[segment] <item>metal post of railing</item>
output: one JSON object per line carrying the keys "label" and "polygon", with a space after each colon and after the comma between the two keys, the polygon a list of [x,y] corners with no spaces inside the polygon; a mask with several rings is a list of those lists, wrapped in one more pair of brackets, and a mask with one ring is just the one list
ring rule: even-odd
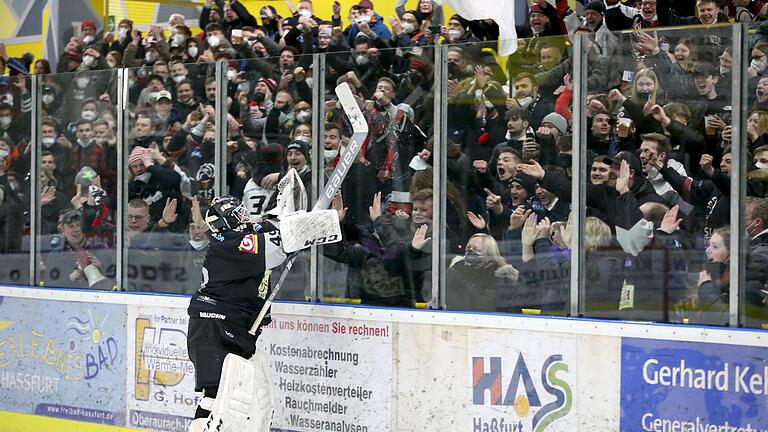
{"label": "metal post of railing", "polygon": [[[310,202],[316,202],[324,185],[324,163],[323,142],[324,128],[325,60],[325,54],[313,54],[312,69],[312,142],[311,154],[312,178],[311,198]],[[324,282],[323,275],[323,257],[320,252],[321,248],[313,245],[310,250],[310,301],[318,301],[322,298]]]}
{"label": "metal post of railing", "polygon": [[745,24],[737,24],[732,27],[732,82],[733,87],[732,106],[732,156],[730,194],[730,233],[731,231],[729,250],[731,251],[729,283],[729,325],[736,328],[740,323],[739,316],[742,309],[743,292],[740,288],[744,287],[745,262],[747,255],[744,233],[745,228],[744,209],[746,182],[746,146],[744,145],[746,136],[747,90],[748,80],[747,69],[750,56],[748,49],[748,32]]}
{"label": "metal post of railing", "polygon": [[117,193],[116,232],[116,265],[115,280],[117,289],[122,291],[126,289],[128,263],[125,251],[126,240],[125,233],[126,224],[125,220],[127,212],[128,182],[125,172],[128,168],[127,160],[128,144],[127,134],[129,122],[129,102],[128,79],[128,69],[120,68],[117,72],[117,129],[116,133],[117,141]]}
{"label": "metal post of railing", "polygon": [[587,145],[586,99],[587,89],[587,74],[586,35],[579,35],[574,38],[573,80],[573,117],[572,126],[573,130],[572,139],[572,200],[571,261],[570,288],[570,315],[577,318],[583,311],[585,259],[582,243],[584,231],[584,210],[586,206],[586,186],[585,181],[587,177],[584,173],[586,163]]}
{"label": "metal post of railing", "polygon": [[447,181],[447,127],[446,110],[448,98],[447,77],[447,60],[448,45],[435,46],[434,106],[433,123],[433,169],[434,173],[432,186],[433,190],[432,259],[431,273],[432,277],[432,292],[431,307],[445,309],[446,305],[446,296],[445,273],[443,264],[447,255],[446,244],[446,219],[447,202],[445,186]]}
{"label": "metal post of railing", "polygon": [[41,245],[39,235],[42,231],[40,221],[40,214],[38,211],[40,204],[41,185],[39,180],[40,158],[38,152],[40,123],[40,96],[39,75],[29,75],[30,82],[31,100],[30,133],[28,146],[30,146],[30,179],[29,192],[30,196],[29,221],[29,285],[34,286],[36,281],[38,261],[36,257]]}
{"label": "metal post of railing", "polygon": [[215,146],[214,161],[215,171],[214,192],[216,196],[221,196],[227,194],[226,175],[227,155],[229,154],[226,148],[228,132],[227,129],[227,100],[228,80],[226,75],[227,65],[224,61],[217,61],[215,64],[216,97],[214,106],[215,112],[215,123]]}

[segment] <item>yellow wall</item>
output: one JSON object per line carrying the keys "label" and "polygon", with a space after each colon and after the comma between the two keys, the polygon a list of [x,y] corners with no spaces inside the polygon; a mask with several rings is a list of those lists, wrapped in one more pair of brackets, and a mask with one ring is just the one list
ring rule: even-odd
{"label": "yellow wall", "polygon": [[[17,21],[4,0],[0,0],[0,23],[4,23],[0,27],[0,41],[6,44],[8,55],[12,57],[21,57],[24,53],[29,52],[37,59],[43,57],[43,43],[45,35],[48,29],[48,15],[50,11],[50,4],[46,6],[40,19],[43,24],[42,29],[43,33],[38,40],[31,42],[27,41],[19,42],[14,41],[14,33],[19,23]],[[93,9],[98,16],[106,16],[106,4],[108,0],[89,0]],[[62,7],[66,7],[66,0],[62,0]]]}

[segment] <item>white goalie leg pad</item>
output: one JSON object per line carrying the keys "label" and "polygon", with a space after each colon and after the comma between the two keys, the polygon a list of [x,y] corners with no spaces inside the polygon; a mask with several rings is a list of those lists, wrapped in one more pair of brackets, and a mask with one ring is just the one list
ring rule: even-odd
{"label": "white goalie leg pad", "polygon": [[190,423],[188,431],[191,432],[203,432],[207,423],[208,419],[206,418],[199,418],[194,420]]}
{"label": "white goalie leg pad", "polygon": [[294,252],[312,246],[333,243],[341,241],[341,231],[337,210],[316,210],[309,212],[300,212],[280,217],[280,228],[283,244],[283,250],[287,253]]}
{"label": "white goalie leg pad", "polygon": [[218,393],[207,421],[204,432],[269,432],[274,406],[272,399],[271,376],[264,352],[257,351],[250,361],[234,354],[228,354],[224,361]]}

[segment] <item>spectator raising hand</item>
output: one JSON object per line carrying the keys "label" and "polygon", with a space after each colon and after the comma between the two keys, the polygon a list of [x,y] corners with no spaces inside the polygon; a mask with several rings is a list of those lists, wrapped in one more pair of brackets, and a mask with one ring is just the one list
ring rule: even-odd
{"label": "spectator raising hand", "polygon": [[486,206],[488,210],[493,212],[494,214],[499,215],[503,212],[503,207],[501,201],[501,196],[495,194],[487,188],[484,190],[487,195],[486,202]]}
{"label": "spectator raising hand", "polygon": [[382,213],[381,206],[381,192],[377,192],[374,196],[372,204],[369,208],[369,213],[370,219],[374,222],[380,217]]}
{"label": "spectator raising hand", "polygon": [[429,224],[422,224],[415,232],[411,244],[413,248],[418,250],[422,250],[431,239],[431,237],[427,237],[427,233],[429,229]]}

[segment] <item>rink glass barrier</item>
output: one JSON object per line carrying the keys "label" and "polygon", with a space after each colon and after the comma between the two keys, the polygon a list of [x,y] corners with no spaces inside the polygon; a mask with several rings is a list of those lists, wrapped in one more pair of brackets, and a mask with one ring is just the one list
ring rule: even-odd
{"label": "rink glass barrier", "polygon": [[0,160],[2,174],[0,186],[1,197],[0,228],[0,255],[6,264],[0,272],[0,282],[13,284],[26,284],[29,279],[29,246],[32,230],[29,219],[30,179],[28,175],[30,164],[30,153],[32,124],[31,107],[33,90],[29,78],[22,76],[6,77],[0,78],[0,112],[4,120],[0,137],[0,151],[4,155]]}
{"label": "rink glass barrier", "polygon": [[[418,47],[394,49],[379,49],[359,42],[354,45],[355,66],[349,71],[341,74],[338,70],[344,54],[330,54],[324,57],[320,77],[324,90],[320,95],[318,143],[323,170],[322,181],[328,179],[348,147],[352,130],[333,89],[343,81],[349,84],[368,124],[369,135],[355,159],[340,190],[346,212],[342,221],[343,242],[318,248],[318,295],[325,302],[412,308],[425,306],[432,298],[432,242],[426,241],[414,242],[416,229],[422,225],[431,226],[436,202],[433,198],[433,163],[432,150],[434,131],[436,77],[435,72],[435,47]],[[433,237],[430,230],[421,237]],[[408,104],[408,108],[393,101]]]}
{"label": "rink glass barrier", "polygon": [[[252,58],[229,63],[226,71],[235,71],[233,79],[227,78],[227,107],[232,129],[228,129],[226,139],[228,147],[228,169],[232,174],[224,187],[227,193],[240,197],[249,213],[255,217],[264,217],[276,204],[278,191],[277,183],[288,167],[294,167],[304,182],[308,209],[313,205],[313,135],[315,114],[313,107],[314,82],[313,77],[313,56],[305,54],[297,55],[285,52],[282,57]],[[286,300],[303,301],[311,298],[310,251],[301,251],[276,298]],[[273,288],[285,266],[280,266],[272,270],[271,284]],[[304,150],[289,149],[290,145],[297,142]]]}
{"label": "rink glass barrier", "polygon": [[[545,116],[554,111],[555,103],[564,92],[570,92],[562,84],[563,76],[572,74],[570,44],[568,37],[546,37],[530,40],[519,39],[516,53],[500,57],[491,43],[442,45],[446,93],[442,99],[445,121],[443,125],[443,193],[446,198],[442,215],[445,226],[440,264],[443,272],[444,293],[443,303],[448,310],[567,315],[570,295],[569,286],[568,251],[549,244],[551,236],[545,229],[538,233],[524,227],[527,215],[531,215],[533,226],[539,221],[563,222],[567,219],[571,198],[569,175],[571,169],[569,157],[560,157],[559,145],[567,152],[572,145],[565,118],[561,117],[560,130],[543,121]],[[537,178],[520,166],[545,167],[556,180],[547,187],[537,187]]]}
{"label": "rink glass barrier", "polygon": [[[747,147],[750,118],[759,84],[747,79],[744,89],[708,73],[726,73],[730,55],[731,73],[749,75],[748,65],[756,53],[740,51],[752,36],[745,26],[642,32],[610,33],[618,49],[608,60],[589,35],[519,40],[517,53],[504,57],[483,43],[359,52],[369,62],[393,63],[353,77],[335,71],[339,54],[296,56],[291,70],[281,71],[271,98],[256,95],[263,90],[262,71],[280,68],[280,58],[81,72],[24,78],[12,77],[5,94],[18,95],[21,108],[27,95],[37,102],[28,118],[20,107],[8,137],[36,136],[35,159],[37,173],[52,172],[56,183],[30,184],[23,156],[13,161],[21,194],[2,202],[5,232],[2,252],[15,269],[1,272],[4,283],[180,294],[190,294],[198,288],[205,242],[193,215],[193,197],[203,210],[207,201],[219,194],[242,196],[254,215],[262,213],[274,193],[272,182],[261,180],[286,166],[289,143],[303,139],[310,159],[307,190],[310,207],[351,132],[332,91],[339,82],[363,80],[358,96],[372,133],[342,188],[344,243],[311,249],[301,254],[279,298],[329,302],[508,313],[525,313],[763,327],[765,311],[760,288],[749,283],[754,256],[747,237],[731,236],[725,243],[742,250],[727,262],[706,262],[707,233],[726,226],[749,232],[751,211],[744,199],[760,174]],[[719,155],[711,164],[718,172],[724,128],[731,125],[732,152],[742,156],[735,183],[718,174],[717,197],[737,196],[738,207],[718,201],[717,218],[694,211],[668,245],[656,244],[640,253],[642,275],[634,270],[610,226],[611,238],[596,244],[590,212],[592,164],[595,156],[612,156],[632,139],[638,150],[647,127],[639,93],[631,89],[641,80],[655,89],[656,103],[680,119],[688,105],[690,138]],[[498,173],[498,165],[474,166],[475,158],[490,158],[496,146],[508,139],[507,113],[534,103],[530,141],[508,140],[519,155],[504,159],[504,169],[539,174],[528,162],[534,158],[553,182],[534,182],[532,195],[518,181],[515,194],[537,198],[525,203],[533,214],[550,217],[551,226],[507,230],[510,220],[488,215],[489,192],[505,200],[508,188],[478,178],[478,169]],[[97,191],[83,185],[93,173],[65,160],[90,134],[76,127],[85,110],[94,116],[92,135],[104,158],[94,158]],[[85,211],[62,214],[95,245],[93,253],[66,250],[65,229],[53,204],[69,209],[78,193]],[[700,146],[671,148],[671,156],[694,182],[702,180]],[[413,198],[431,188],[435,199],[418,202],[420,218],[431,208],[431,223],[419,250],[414,247]],[[393,108],[394,122],[375,95],[381,76],[395,81],[395,100],[409,102],[412,111]],[[261,121],[282,85],[291,88],[294,99],[274,123]],[[702,106],[694,75],[708,77],[718,92],[717,107]],[[598,108],[593,99],[606,108],[608,139],[590,141]],[[173,178],[173,186],[149,187],[145,173],[131,169],[131,160],[152,165],[155,179]],[[702,306],[699,278],[703,270],[720,283],[707,292],[713,303]],[[382,191],[382,228],[376,230],[369,211],[377,191]],[[566,119],[565,137],[554,138],[559,120],[542,125],[544,116],[555,110]],[[143,228],[137,222],[161,222],[169,200],[169,228]],[[574,172],[574,158],[589,154],[590,146],[599,151]],[[491,227],[487,237],[471,221],[469,211]],[[580,210],[567,232],[568,208]],[[622,99],[607,92],[615,84],[624,89]],[[609,180],[619,174],[617,165],[606,170]],[[635,304],[621,301],[633,291]],[[523,119],[512,115],[515,131]],[[574,88],[563,84],[566,72]],[[571,248],[562,240],[571,232]],[[574,197],[585,201],[573,207]],[[583,103],[572,103],[580,93]]]}
{"label": "rink glass barrier", "polygon": [[125,144],[122,148],[125,187],[121,199],[123,222],[123,288],[128,291],[192,294],[200,287],[201,269],[205,253],[202,216],[195,216],[194,203],[199,203],[200,208],[206,208],[216,194],[217,161],[216,143],[224,143],[218,134],[220,130],[219,98],[225,98],[224,93],[218,91],[217,64],[156,64],[152,66],[125,69],[127,103],[123,120],[123,138]]}
{"label": "rink glass barrier", "polygon": [[[753,62],[759,67],[766,59],[768,48],[764,45],[765,37],[759,29],[759,23],[749,23],[744,30],[749,44],[743,43],[741,71],[742,77],[740,84],[734,81],[734,91],[739,90],[744,95],[740,105],[741,117],[740,139],[741,147],[734,146],[732,175],[739,179],[731,187],[731,196],[738,196],[739,205],[731,208],[732,216],[743,223],[732,231],[747,233],[743,241],[739,246],[731,239],[732,247],[739,252],[730,256],[737,259],[731,266],[731,273],[738,266],[738,281],[740,290],[731,296],[738,296],[738,315],[745,326],[768,328],[768,314],[766,310],[766,297],[768,293],[768,286],[761,285],[759,279],[767,270],[765,242],[767,227],[765,223],[758,225],[757,218],[765,218],[768,213],[767,201],[751,197],[765,187],[768,158],[768,145],[764,120],[760,123],[760,119],[768,119],[766,112],[766,97],[762,87],[766,82],[756,68]],[[737,68],[735,61],[733,68]],[[735,278],[731,277],[732,284]]]}
{"label": "rink glass barrier", "polygon": [[71,73],[36,76],[37,106],[33,107],[36,120],[35,163],[39,182],[33,187],[30,201],[37,219],[34,228],[36,243],[35,263],[37,271],[35,281],[38,286],[106,290],[117,290],[117,254],[116,229],[118,205],[118,153],[120,146],[117,134],[117,72],[109,70],[84,70]]}
{"label": "rink glass barrier", "polygon": [[[586,142],[579,149],[587,154],[587,164],[581,187],[586,188],[586,211],[582,218],[583,296],[580,306],[585,316],[616,319],[725,325],[729,322],[727,294],[729,285],[720,283],[728,258],[708,262],[705,251],[715,230],[729,227],[728,207],[727,172],[708,172],[709,167],[719,168],[733,119],[734,93],[728,68],[734,47],[732,26],[689,29],[615,33],[610,35],[616,48],[608,49],[604,58],[599,55],[601,43],[610,47],[609,38],[587,42]],[[629,193],[611,203],[623,158],[630,164]],[[662,222],[667,211],[675,206],[683,222],[678,230],[665,230]],[[715,283],[703,284],[703,271],[712,272]],[[636,169],[623,152],[635,150]],[[597,211],[598,203],[607,196],[607,205]],[[618,85],[621,93],[608,91]],[[611,222],[607,226],[594,217]],[[638,243],[641,236],[653,236]]]}

